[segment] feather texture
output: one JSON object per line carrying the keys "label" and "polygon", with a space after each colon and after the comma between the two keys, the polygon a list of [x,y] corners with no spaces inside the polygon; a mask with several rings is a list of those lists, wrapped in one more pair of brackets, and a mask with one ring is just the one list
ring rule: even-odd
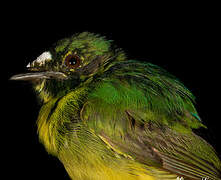
{"label": "feather texture", "polygon": [[[194,134],[193,130],[204,126],[194,106],[194,96],[180,81],[163,69],[152,64],[135,60],[129,60],[121,49],[114,48],[111,41],[92,33],[84,32],[59,41],[50,51],[50,61],[45,61],[41,67],[31,67],[38,70],[37,74],[31,73],[14,76],[12,79],[32,80],[36,91],[43,102],[37,122],[40,141],[45,145],[47,151],[60,159],[68,173],[71,179],[84,180],[166,180],[180,178],[198,180],[205,178],[216,180],[221,179],[221,163],[213,147],[200,137]],[[74,66],[68,66],[71,59]]]}
{"label": "feather texture", "polygon": [[[175,179],[178,175],[190,179],[200,179],[207,176],[211,179],[219,179],[221,166],[214,150],[210,145],[191,131],[191,128],[197,128],[203,126],[199,120],[192,113],[197,114],[193,104],[193,95],[179,81],[165,71],[151,64],[141,63],[134,61],[123,61],[115,64],[105,73],[88,84],[69,93],[58,101],[57,106],[54,107],[56,103],[52,102],[53,106],[53,111],[47,119],[48,127],[56,135],[51,137],[44,144],[54,145],[55,140],[56,154],[64,164],[71,177],[75,177],[78,179],[87,179],[85,172],[92,171],[102,173],[95,175],[94,179],[101,179],[104,172],[108,171],[106,179],[122,179],[126,177],[130,180],[145,174],[156,179]],[[127,174],[121,174],[118,169]],[[40,127],[39,132],[43,131]],[[39,137],[47,137],[43,135]]]}

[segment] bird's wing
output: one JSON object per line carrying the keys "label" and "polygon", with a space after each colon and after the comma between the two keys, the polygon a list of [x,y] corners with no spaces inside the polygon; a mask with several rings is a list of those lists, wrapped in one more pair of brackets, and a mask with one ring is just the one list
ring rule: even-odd
{"label": "bird's wing", "polygon": [[101,112],[95,108],[93,108],[96,103],[86,103],[81,112],[81,117],[83,121],[87,123],[100,138],[111,148],[118,153],[121,153],[139,162],[148,166],[152,166],[183,177],[186,179],[198,179],[207,178],[216,180],[220,179],[221,175],[220,170],[221,164],[213,148],[205,141],[191,131],[189,132],[181,132],[175,131],[164,125],[155,123],[150,121],[142,124],[138,112],[140,111],[128,110],[116,112],[110,116]]}
{"label": "bird's wing", "polygon": [[193,133],[192,129],[204,126],[201,122],[193,103],[194,98],[191,92],[178,80],[160,67],[147,63],[143,63],[131,60],[117,63],[110,68],[104,75],[96,80],[96,88],[88,94],[88,99],[81,111],[81,118],[90,128],[108,144],[114,149],[127,154],[140,163],[157,167],[185,177],[191,179],[199,179],[208,177],[211,179],[220,179],[221,163],[214,150],[208,143],[198,136]]}

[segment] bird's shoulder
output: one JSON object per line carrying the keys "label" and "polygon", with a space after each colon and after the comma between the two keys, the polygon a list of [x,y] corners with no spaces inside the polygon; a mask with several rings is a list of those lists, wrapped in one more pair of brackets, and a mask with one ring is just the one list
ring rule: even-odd
{"label": "bird's shoulder", "polygon": [[193,95],[177,78],[158,66],[149,63],[132,60],[118,62],[113,65],[105,72],[100,76],[96,77],[95,81],[92,81],[93,86],[92,90],[88,93],[86,101],[87,106],[94,106],[94,108],[102,114],[115,114],[119,112],[124,112],[127,110],[132,110],[139,111],[139,115],[145,122],[150,120],[170,126],[178,129],[182,127],[186,129],[196,128],[204,126],[201,122],[198,114],[194,106],[195,100]]}

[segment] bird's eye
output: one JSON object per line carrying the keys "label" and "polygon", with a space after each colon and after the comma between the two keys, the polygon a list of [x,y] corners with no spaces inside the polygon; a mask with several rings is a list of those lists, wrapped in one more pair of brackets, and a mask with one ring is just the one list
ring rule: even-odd
{"label": "bird's eye", "polygon": [[70,68],[76,68],[80,65],[80,61],[81,61],[79,57],[76,55],[68,55],[65,60],[65,65]]}

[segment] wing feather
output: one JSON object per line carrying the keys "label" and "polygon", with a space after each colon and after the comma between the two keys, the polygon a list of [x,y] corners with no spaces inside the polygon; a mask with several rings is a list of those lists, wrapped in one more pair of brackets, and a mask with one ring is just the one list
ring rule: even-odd
{"label": "wing feather", "polygon": [[91,126],[97,135],[109,146],[120,155],[122,155],[126,158],[130,157],[132,159],[148,167],[152,167],[160,169],[169,173],[184,177],[186,179],[200,179],[208,177],[211,179],[216,180],[220,179],[221,175],[221,164],[214,149],[204,140],[200,137],[194,134],[192,131],[188,132],[178,132],[164,125],[161,125],[154,122],[146,122],[142,125],[140,124],[141,120],[135,119],[139,116],[134,116],[126,111],[122,117],[122,113],[118,113],[119,117],[115,114],[115,118],[119,118],[119,122],[124,120],[126,123],[122,124],[122,126],[128,126],[123,134],[119,135],[119,134],[108,130],[112,124],[107,124],[107,119],[110,118],[103,115],[96,111],[92,111],[90,106],[90,114],[87,110],[87,106],[91,103],[87,103],[82,111],[81,117],[90,125],[94,123],[98,124],[99,119],[101,124],[102,122],[102,118],[106,118],[103,122],[105,124],[101,126]]}

